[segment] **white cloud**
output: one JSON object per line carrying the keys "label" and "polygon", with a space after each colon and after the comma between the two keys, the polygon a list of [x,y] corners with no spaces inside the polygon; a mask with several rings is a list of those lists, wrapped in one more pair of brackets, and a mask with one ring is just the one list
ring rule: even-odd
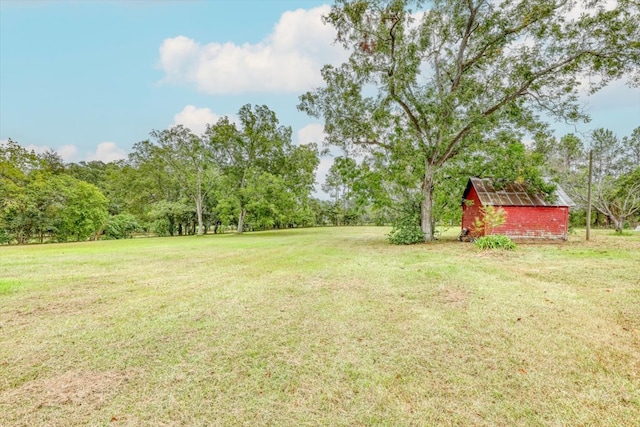
{"label": "white cloud", "polygon": [[222,117],[213,112],[208,108],[198,108],[192,105],[188,105],[183,108],[183,110],[175,115],[173,125],[177,125],[181,124],[188,128],[197,135],[201,135],[205,132],[207,124],[214,124]]}
{"label": "white cloud", "polygon": [[86,161],[102,161],[106,163],[118,160],[124,159],[128,156],[125,151],[117,146],[114,142],[103,142],[98,145],[95,152],[91,153],[86,156]]}
{"label": "white cloud", "polygon": [[323,124],[316,123],[315,124],[311,124],[299,129],[297,135],[298,145],[302,144],[313,143],[311,142],[318,144],[319,147],[321,147],[325,137]]}
{"label": "white cloud", "polygon": [[165,39],[160,48],[160,62],[161,68],[165,71],[167,80],[171,81],[192,80],[194,73],[194,69],[197,64],[200,48],[195,41],[184,36],[179,36],[174,38]]}
{"label": "white cloud", "polygon": [[213,42],[203,45],[193,39],[183,36],[165,39],[160,47],[160,66],[165,71],[165,82],[194,84],[200,91],[211,94],[232,94],[250,92],[299,92],[322,84],[320,70],[325,63],[342,63],[347,57],[346,52],[340,46],[333,43],[335,39],[335,31],[331,26],[322,24],[321,17],[329,12],[329,6],[325,5],[308,10],[300,9],[284,13],[270,35],[257,44],[242,44]]}
{"label": "white cloud", "polygon": [[78,159],[78,148],[74,145],[63,145],[56,150],[57,152],[64,161],[68,163],[71,162],[76,162]]}

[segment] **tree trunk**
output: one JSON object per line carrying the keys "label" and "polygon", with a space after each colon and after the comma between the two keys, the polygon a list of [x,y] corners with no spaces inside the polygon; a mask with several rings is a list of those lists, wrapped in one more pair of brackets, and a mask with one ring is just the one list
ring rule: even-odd
{"label": "tree trunk", "polygon": [[242,233],[243,231],[243,225],[246,214],[246,209],[242,208],[241,208],[239,217],[238,222],[238,227],[237,231],[238,233]]}
{"label": "tree trunk", "polygon": [[198,229],[197,234],[199,235],[203,235],[204,233],[203,219],[202,212],[202,201],[198,196],[195,200],[196,204],[196,208],[198,224]]}
{"label": "tree trunk", "polygon": [[624,220],[623,219],[612,216],[611,219],[614,225],[614,229],[616,233],[621,234],[623,230],[624,222]]}
{"label": "tree trunk", "polygon": [[421,228],[424,234],[426,242],[434,240],[433,202],[433,189],[434,185],[433,180],[433,172],[430,166],[425,166],[425,174],[423,178],[422,188],[421,217]]}

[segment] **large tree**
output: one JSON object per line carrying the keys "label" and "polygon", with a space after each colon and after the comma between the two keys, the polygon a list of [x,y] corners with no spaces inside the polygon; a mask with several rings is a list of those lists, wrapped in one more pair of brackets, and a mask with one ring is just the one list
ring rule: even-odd
{"label": "large tree", "polygon": [[420,181],[414,184],[421,194],[421,228],[427,241],[434,238],[434,189],[444,178],[437,174],[447,163],[479,141],[491,146],[491,134],[497,131],[520,129],[535,133],[543,127],[537,111],[572,121],[585,118],[577,104],[581,77],[589,75],[589,90],[594,91],[629,72],[636,72],[640,59],[640,30],[638,24],[638,3],[630,0],[619,0],[614,9],[608,9],[604,1],[539,0],[501,1],[473,0],[436,0],[426,3],[404,0],[338,0],[324,19],[338,30],[337,41],[351,52],[349,61],[338,67],[326,66],[321,70],[326,86],[302,95],[299,108],[313,116],[325,118],[326,143],[347,148],[360,147],[369,152],[390,158],[398,158],[419,173]]}
{"label": "large tree", "polygon": [[164,201],[176,202],[182,199],[181,185],[174,175],[169,174],[164,162],[160,156],[156,155],[157,147],[149,139],[134,144],[133,149],[129,156],[127,164],[118,178],[121,183],[122,199],[126,200],[126,211],[132,213],[145,222],[151,221],[153,216],[157,221],[157,215],[150,215],[155,209],[155,205]]}
{"label": "large tree", "polygon": [[157,144],[147,147],[152,156],[160,160],[166,172],[175,178],[179,183],[184,194],[194,203],[197,218],[199,235],[204,234],[203,207],[207,195],[214,188],[218,174],[218,170],[212,156],[205,136],[197,136],[182,124],[162,131],[155,130],[151,132],[151,136],[155,138]]}
{"label": "large tree", "polygon": [[238,233],[242,232],[248,215],[253,214],[254,221],[265,223],[271,221],[273,225],[291,215],[283,215],[285,209],[289,211],[305,204],[313,185],[313,175],[318,163],[317,147],[310,145],[295,147],[291,141],[292,132],[290,127],[280,125],[275,113],[265,105],[253,107],[248,103],[238,111],[239,122],[238,126],[225,117],[208,127],[206,134],[209,145],[222,174],[220,190],[221,210],[235,217]]}

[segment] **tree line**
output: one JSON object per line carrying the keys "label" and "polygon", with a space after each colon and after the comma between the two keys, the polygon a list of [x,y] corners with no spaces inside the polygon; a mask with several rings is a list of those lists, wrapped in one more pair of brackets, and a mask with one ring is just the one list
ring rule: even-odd
{"label": "tree line", "polygon": [[54,150],[38,155],[10,139],[0,149],[0,243],[20,243],[130,237],[135,231],[148,232],[163,236],[203,233],[233,227],[237,231],[306,226],[316,224],[311,194],[319,161],[318,149],[314,143],[297,146],[291,143],[292,128],[280,125],[274,112],[265,106],[244,105],[239,112],[237,125],[225,117],[208,126],[203,135],[196,135],[183,125],[160,131],[152,130],[150,139],[136,143],[127,160],[107,163],[96,161],[65,164]]}

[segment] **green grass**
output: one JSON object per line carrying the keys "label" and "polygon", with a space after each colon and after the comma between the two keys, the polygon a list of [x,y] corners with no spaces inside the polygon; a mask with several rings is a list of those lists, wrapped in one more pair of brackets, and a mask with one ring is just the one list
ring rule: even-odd
{"label": "green grass", "polygon": [[591,241],[573,236],[568,243],[521,243],[515,251],[481,251],[454,240],[454,230],[435,243],[404,247],[386,243],[387,228],[358,227],[312,229],[198,237],[158,238],[0,248],[0,425],[49,426],[100,425],[160,426],[261,425],[286,426],[319,425],[454,426],[637,426],[640,419],[640,233],[622,237],[596,230]]}

